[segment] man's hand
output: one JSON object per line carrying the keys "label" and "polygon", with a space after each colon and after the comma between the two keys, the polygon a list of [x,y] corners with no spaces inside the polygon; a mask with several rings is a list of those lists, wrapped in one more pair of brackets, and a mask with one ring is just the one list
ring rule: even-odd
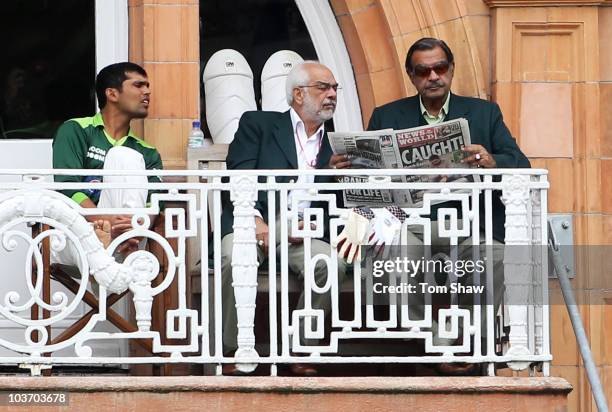
{"label": "man's hand", "polygon": [[331,156],[329,164],[329,168],[333,169],[337,169],[350,168],[351,166],[351,161],[349,160],[348,155],[337,155],[335,154]]}
{"label": "man's hand", "polygon": [[[131,219],[133,218],[129,215],[90,215],[85,218],[94,224],[98,237],[106,248],[110,242],[122,234],[127,232],[132,229]],[[131,238],[121,243],[116,250],[125,257],[131,253],[138,250],[141,238]],[[90,199],[86,199],[79,205],[84,208],[98,208]],[[151,227],[155,219],[155,215],[151,219]],[[104,231],[111,235],[109,241],[108,236]],[[110,223],[110,227],[105,223],[106,222]]]}
{"label": "man's hand", "polygon": [[[111,230],[111,239],[114,239],[132,229],[131,216],[127,215],[117,215],[113,216],[110,216]],[[123,255],[126,256],[139,249],[140,238],[130,238],[120,244],[117,249],[118,252]]]}
{"label": "man's hand", "polygon": [[467,157],[463,159],[462,163],[466,163],[472,166],[487,168],[496,168],[496,162],[492,155],[481,145],[476,144],[472,144],[464,147],[463,151],[466,153]]}
{"label": "man's hand", "polygon": [[111,242],[111,225],[109,221],[101,219],[92,223],[96,234],[98,238],[102,243],[105,250]]}
{"label": "man's hand", "polygon": [[261,217],[257,216],[255,218],[256,234],[256,238],[258,246],[262,247],[265,255],[266,254],[267,256],[269,244],[269,231],[268,226]]}
{"label": "man's hand", "polygon": [[114,239],[124,233],[132,229],[131,216],[127,215],[116,215],[112,216],[109,216],[109,220],[111,224],[111,238]]}
{"label": "man's hand", "polygon": [[[301,237],[295,237],[289,236],[287,241],[291,244],[299,244],[303,243],[304,239]],[[304,222],[299,220],[298,225],[298,229],[301,230],[304,228]],[[311,223],[311,230],[315,230],[317,226],[313,223]]]}

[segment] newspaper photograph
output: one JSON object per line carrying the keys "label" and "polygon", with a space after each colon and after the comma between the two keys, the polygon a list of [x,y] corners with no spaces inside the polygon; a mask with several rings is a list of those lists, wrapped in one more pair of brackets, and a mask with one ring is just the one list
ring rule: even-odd
{"label": "newspaper photograph", "polygon": [[[396,151],[394,144],[393,129],[386,129],[377,131],[350,133],[332,132],[328,133],[331,146],[335,154],[346,154],[351,161],[354,168],[373,169],[387,168],[390,163],[399,168],[396,158]],[[383,204],[388,205],[393,204],[394,199],[391,190],[350,189],[343,192],[345,205],[370,205]],[[368,182],[368,176],[340,176],[337,181],[348,183]]]}
{"label": "newspaper photograph", "polygon": [[[463,168],[467,166],[460,161],[464,158],[463,148],[471,143],[468,123],[466,119],[461,118],[437,124],[396,131],[389,129],[367,132],[345,133],[329,133],[331,147],[335,154],[347,154],[354,168]],[[377,189],[375,190],[344,190],[344,206],[384,206],[393,204],[405,207],[420,207],[425,190],[399,190]],[[471,175],[427,175],[421,176],[406,174],[407,175],[394,177],[392,181],[407,182],[428,182],[473,181],[479,177]],[[339,177],[340,182],[367,182],[368,176],[352,177]]]}

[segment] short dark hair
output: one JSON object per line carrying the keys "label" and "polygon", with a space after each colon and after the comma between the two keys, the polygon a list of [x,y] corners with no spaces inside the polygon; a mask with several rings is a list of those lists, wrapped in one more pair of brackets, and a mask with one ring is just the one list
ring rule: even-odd
{"label": "short dark hair", "polygon": [[146,72],[140,65],[130,62],[120,62],[105,67],[97,74],[95,82],[95,88],[98,101],[98,105],[100,109],[105,108],[107,101],[105,92],[107,88],[114,88],[121,91],[123,82],[128,78],[126,73],[137,73],[143,76],[148,77]]}
{"label": "short dark hair", "polygon": [[412,45],[408,51],[406,58],[405,65],[406,70],[408,74],[412,73],[414,68],[413,68],[411,60],[414,52],[418,51],[427,50],[431,50],[439,46],[445,53],[449,64],[454,64],[454,57],[452,52],[448,45],[442,40],[434,38],[425,37],[418,40]]}

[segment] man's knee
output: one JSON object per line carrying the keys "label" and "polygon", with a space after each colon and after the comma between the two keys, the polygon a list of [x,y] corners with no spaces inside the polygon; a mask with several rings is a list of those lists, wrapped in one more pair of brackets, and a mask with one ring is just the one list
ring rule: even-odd
{"label": "man's knee", "polygon": [[233,233],[229,233],[222,238],[221,245],[221,266],[223,271],[226,267],[231,267],[232,254],[233,248]]}
{"label": "man's knee", "polygon": [[105,157],[104,168],[107,169],[136,170],[145,170],[146,168],[144,159],[141,153],[128,147],[122,146],[115,146],[108,150]]}

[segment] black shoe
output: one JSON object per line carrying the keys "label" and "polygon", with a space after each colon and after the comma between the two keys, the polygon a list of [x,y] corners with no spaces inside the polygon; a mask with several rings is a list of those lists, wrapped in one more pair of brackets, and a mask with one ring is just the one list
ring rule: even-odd
{"label": "black shoe", "polygon": [[242,371],[237,368],[236,364],[232,363],[227,363],[229,364],[223,364],[222,367],[222,375],[225,376],[244,376],[248,375],[248,373]]}
{"label": "black shoe", "polygon": [[295,363],[296,364],[291,364],[289,368],[293,376],[298,376],[307,377],[316,376],[318,373],[317,369],[313,367],[313,366],[309,364]]}

